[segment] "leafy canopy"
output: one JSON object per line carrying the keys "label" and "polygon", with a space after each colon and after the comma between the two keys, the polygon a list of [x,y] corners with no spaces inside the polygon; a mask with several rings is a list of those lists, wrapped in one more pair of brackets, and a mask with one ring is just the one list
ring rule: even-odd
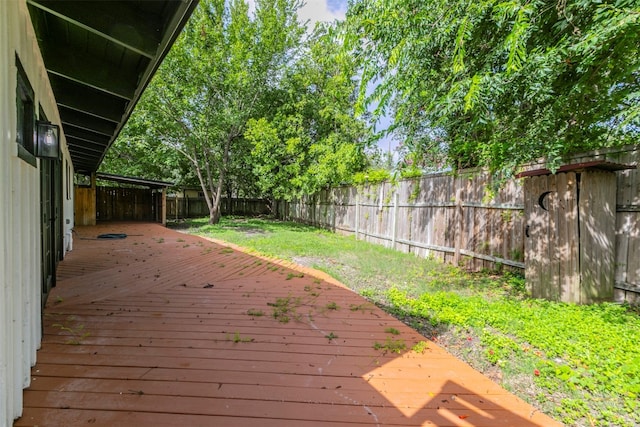
{"label": "leafy canopy", "polygon": [[[404,138],[406,150],[419,160],[432,162],[445,161],[456,167],[489,166],[493,171],[512,170],[522,163],[545,155],[553,168],[567,154],[589,149],[637,142],[640,130],[640,7],[638,0],[564,0],[551,2],[542,0],[351,0],[348,16],[350,44],[363,68],[358,108],[362,111],[375,104],[377,116],[390,112],[395,118],[394,130]],[[376,88],[370,95],[367,90],[372,84]]]}
{"label": "leafy canopy", "polygon": [[346,54],[341,45],[343,34],[339,28],[318,26],[309,40],[301,57],[283,78],[278,93],[277,108],[262,118],[249,120],[245,136],[252,144],[253,163],[258,185],[263,191],[276,197],[288,199],[304,194],[312,194],[323,188],[339,184],[350,179],[353,173],[361,170],[366,166],[365,149],[370,138],[364,122],[355,118],[353,108],[355,100],[357,84],[355,79],[356,65],[350,55]]}

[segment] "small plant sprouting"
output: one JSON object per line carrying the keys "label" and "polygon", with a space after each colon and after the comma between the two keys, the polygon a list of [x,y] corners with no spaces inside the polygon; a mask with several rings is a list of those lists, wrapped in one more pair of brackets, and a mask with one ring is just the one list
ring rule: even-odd
{"label": "small plant sprouting", "polygon": [[230,254],[234,252],[233,249],[226,247],[219,252],[221,254]]}
{"label": "small plant sprouting", "polygon": [[355,311],[360,311],[364,312],[373,310],[372,309],[372,307],[370,303],[365,303],[357,305],[352,303],[349,307],[350,311],[357,312]]}
{"label": "small plant sprouting", "polygon": [[227,338],[234,342],[232,343],[240,343],[253,342],[254,340],[253,338],[243,337],[241,336],[239,332],[235,332],[233,336],[234,337],[229,338],[229,337]]}
{"label": "small plant sprouting", "polygon": [[273,308],[273,317],[282,323],[288,323],[291,319],[298,320],[300,317],[300,315],[296,313],[296,309],[302,304],[300,297],[294,298],[289,296],[284,298],[277,298],[275,303],[266,303]]}
{"label": "small plant sprouting", "polygon": [[429,343],[426,341],[420,341],[412,347],[412,350],[417,353],[423,354],[428,348],[429,350]]}
{"label": "small plant sprouting", "polygon": [[376,341],[372,347],[376,350],[384,350],[385,352],[389,351],[390,352],[399,354],[406,349],[406,343],[402,340],[394,340],[388,337],[384,343],[380,343]]}
{"label": "small plant sprouting", "polygon": [[313,290],[315,289],[311,286],[308,285],[304,287],[304,291],[309,293],[309,296],[316,298],[317,297],[321,294],[320,293],[316,291]]}
{"label": "small plant sprouting", "polygon": [[327,309],[330,310],[338,310],[340,308],[337,304],[336,302],[330,301],[326,306]]}
{"label": "small plant sprouting", "polygon": [[330,343],[333,340],[338,338],[338,337],[334,332],[330,332],[327,336],[326,334],[325,336],[329,341]]}
{"label": "small plant sprouting", "polygon": [[369,299],[373,299],[376,295],[376,291],[371,289],[364,289],[360,291],[360,294],[364,297]]}
{"label": "small plant sprouting", "polygon": [[385,332],[393,335],[398,335],[401,333],[395,328],[391,327],[386,329],[385,328]]}
{"label": "small plant sprouting", "polygon": [[288,273],[286,279],[286,280],[290,280],[297,277],[298,278],[303,278],[304,276],[305,275],[301,273],[295,274],[297,273]]}
{"label": "small plant sprouting", "polygon": [[72,345],[80,345],[82,341],[89,336],[90,336],[90,332],[83,332],[84,329],[84,325],[80,325],[75,328],[68,327],[61,324],[54,324],[51,326],[58,328],[62,331],[68,332],[72,337],[64,343]]}
{"label": "small plant sprouting", "polygon": [[247,315],[255,317],[261,317],[265,315],[264,311],[260,310],[253,309],[249,309],[247,312]]}

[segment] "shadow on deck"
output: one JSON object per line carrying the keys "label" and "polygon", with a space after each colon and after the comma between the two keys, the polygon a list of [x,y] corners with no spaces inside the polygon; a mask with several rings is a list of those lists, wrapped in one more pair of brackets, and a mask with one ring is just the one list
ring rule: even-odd
{"label": "shadow on deck", "polygon": [[[30,386],[24,393],[24,414],[14,425],[65,426],[92,425],[119,426],[292,426],[511,426],[526,427],[559,425],[431,342],[423,354],[410,351],[397,354],[373,347],[401,339],[409,349],[425,338],[348,289],[285,267],[197,237],[181,234],[154,224],[114,224],[77,228],[75,248],[60,266],[58,284],[50,296],[44,316],[44,338]],[[96,235],[111,232],[128,234],[124,240],[96,240]],[[290,319],[286,323],[273,317],[277,310]],[[389,327],[400,331],[399,336],[388,333]]]}

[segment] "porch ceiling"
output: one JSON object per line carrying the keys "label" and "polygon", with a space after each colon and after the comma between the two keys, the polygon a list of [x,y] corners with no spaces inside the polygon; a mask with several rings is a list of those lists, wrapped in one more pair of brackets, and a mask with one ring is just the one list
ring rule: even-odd
{"label": "porch ceiling", "polygon": [[32,21],[60,114],[62,125],[76,172],[90,173],[97,170],[107,150],[116,138],[132,112],[141,94],[198,3],[198,0],[137,0],[81,1],[27,0]]}

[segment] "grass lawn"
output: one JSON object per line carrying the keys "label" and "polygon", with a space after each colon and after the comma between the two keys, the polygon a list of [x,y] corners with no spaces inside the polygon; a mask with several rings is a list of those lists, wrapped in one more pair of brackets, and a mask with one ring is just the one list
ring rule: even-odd
{"label": "grass lawn", "polygon": [[569,426],[640,426],[640,316],[630,308],[610,303],[587,306],[580,306],[529,299],[526,295],[524,279],[516,275],[472,274],[434,260],[424,259],[300,224],[263,219],[223,218],[219,225],[207,225],[207,219],[192,220],[176,225],[191,233],[220,239],[240,245],[265,255],[286,259],[324,271],[402,320],[514,393]]}

